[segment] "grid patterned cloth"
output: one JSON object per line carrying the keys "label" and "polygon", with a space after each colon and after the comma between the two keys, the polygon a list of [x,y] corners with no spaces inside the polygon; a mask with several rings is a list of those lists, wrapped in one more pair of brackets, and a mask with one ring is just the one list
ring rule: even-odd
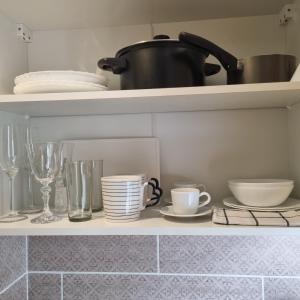
{"label": "grid patterned cloth", "polygon": [[257,226],[272,226],[291,227],[295,227],[300,226],[300,210],[296,210],[269,212],[265,212],[245,210],[225,208],[220,208],[216,207],[213,211],[212,221],[217,224],[232,225]]}

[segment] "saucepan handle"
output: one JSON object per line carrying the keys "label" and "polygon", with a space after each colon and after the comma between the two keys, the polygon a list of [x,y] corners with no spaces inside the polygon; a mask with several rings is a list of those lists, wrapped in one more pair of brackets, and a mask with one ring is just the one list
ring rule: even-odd
{"label": "saucepan handle", "polygon": [[120,74],[126,70],[127,70],[128,64],[126,59],[121,57],[122,58],[103,58],[98,61],[98,67],[104,70],[113,72],[115,74]]}

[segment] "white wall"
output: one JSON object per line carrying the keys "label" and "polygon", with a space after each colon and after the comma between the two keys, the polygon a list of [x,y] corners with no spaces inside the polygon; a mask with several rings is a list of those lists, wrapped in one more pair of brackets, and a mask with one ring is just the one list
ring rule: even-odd
{"label": "white wall", "polygon": [[[252,55],[274,53],[285,53],[285,28],[278,25],[278,15],[248,17],[173,23],[153,24],[152,30],[150,24],[146,25],[115,27],[97,29],[46,31],[34,31],[33,36],[33,43],[29,44],[29,70],[33,71],[55,69],[68,69],[95,72],[98,60],[103,57],[111,57],[121,48],[142,40],[150,40],[152,35],[164,33],[169,35],[174,38],[177,38],[180,31],[186,31],[201,35],[215,42],[226,49],[231,52],[239,58]],[[119,89],[119,80],[118,76],[105,72],[109,77],[111,81],[110,88],[115,89]],[[208,83],[218,83],[220,84],[225,82],[225,71],[209,80]],[[208,61],[215,61],[213,58]]]}
{"label": "white wall", "polygon": [[16,35],[16,24],[5,16],[0,13],[0,94],[8,94],[12,93],[13,85],[13,81],[16,76],[24,73],[28,71],[27,56],[27,45],[18,39]]}
{"label": "white wall", "polygon": [[161,163],[161,176],[163,187],[166,191],[171,187],[174,181],[183,180],[189,180],[205,183],[216,201],[229,194],[226,182],[230,178],[253,177],[288,177],[287,118],[287,111],[279,109],[270,110],[244,110],[184,113],[150,114],[108,116],[78,117],[35,118],[31,120],[33,127],[39,127],[39,136],[45,136],[52,140],[69,138],[78,139],[118,137],[158,137],[160,141]]}

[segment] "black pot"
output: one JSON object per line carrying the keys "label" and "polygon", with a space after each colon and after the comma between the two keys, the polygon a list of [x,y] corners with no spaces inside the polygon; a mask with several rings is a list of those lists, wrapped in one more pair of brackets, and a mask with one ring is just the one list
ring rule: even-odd
{"label": "black pot", "polygon": [[131,89],[165,88],[172,87],[181,87],[200,86],[205,85],[205,76],[209,76],[217,73],[221,70],[219,65],[204,63],[210,51],[201,49],[190,44],[177,40],[173,40],[163,34],[155,37],[153,41],[140,42],[124,48],[118,51],[115,58],[103,58],[99,60],[98,65],[101,69],[113,72],[115,74],[120,74],[121,86],[122,90]]}

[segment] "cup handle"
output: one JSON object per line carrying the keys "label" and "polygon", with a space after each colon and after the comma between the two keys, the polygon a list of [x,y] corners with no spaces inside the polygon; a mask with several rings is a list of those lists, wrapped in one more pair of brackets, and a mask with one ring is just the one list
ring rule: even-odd
{"label": "cup handle", "polygon": [[207,191],[206,190],[206,186],[203,184],[198,184],[198,187],[197,188],[199,189],[200,193],[203,192]]}
{"label": "cup handle", "polygon": [[204,206],[205,206],[210,203],[211,199],[211,197],[209,193],[205,192],[201,192],[199,196],[199,201],[202,196],[206,196],[207,198],[205,201],[200,204],[199,205],[198,207],[200,208]]}
{"label": "cup handle", "polygon": [[144,187],[147,186],[147,185],[152,187],[152,197],[149,199],[147,199],[145,207],[150,207],[158,204],[162,195],[163,195],[163,191],[160,186],[158,179],[154,178],[151,178],[149,181],[144,184]]}

